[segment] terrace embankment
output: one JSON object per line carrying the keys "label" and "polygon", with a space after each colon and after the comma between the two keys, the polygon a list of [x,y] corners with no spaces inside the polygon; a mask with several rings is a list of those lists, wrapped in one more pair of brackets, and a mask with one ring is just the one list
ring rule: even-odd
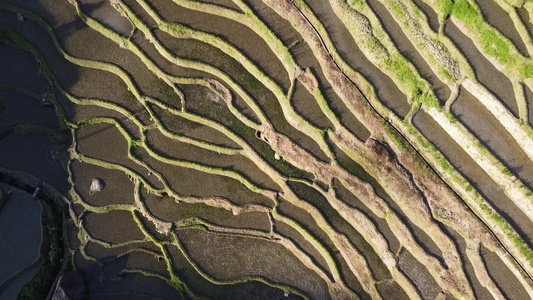
{"label": "terrace embankment", "polygon": [[350,270],[350,268],[339,252],[334,250],[336,247],[331,237],[329,237],[321,227],[307,211],[291,204],[287,201],[281,200],[278,209],[280,214],[291,219],[307,231],[312,238],[318,240],[327,253],[334,261],[337,269],[336,271],[340,273],[342,279],[348,287],[360,296],[363,296],[370,297],[364,290],[359,280]]}
{"label": "terrace embankment", "polygon": [[467,59],[471,65],[475,73],[477,80],[482,84],[501,101],[514,116],[518,118],[518,108],[511,81],[501,72],[480,52],[472,41],[450,20],[445,23],[444,32],[454,43]]}
{"label": "terrace embankment", "polygon": [[333,229],[347,237],[353,246],[365,259],[371,272],[376,280],[378,281],[391,278],[391,274],[383,262],[370,244],[355,228],[357,228],[355,224],[351,224],[340,215],[338,211],[335,210],[325,197],[316,190],[316,189],[302,183],[294,182],[289,182],[289,185],[293,191],[303,199],[315,206],[328,221],[332,225]]}
{"label": "terrace embankment", "polygon": [[487,20],[489,24],[493,26],[501,33],[506,37],[511,40],[521,54],[528,57],[529,55],[527,48],[524,42],[520,36],[508,12],[499,5],[497,1],[487,0],[478,0],[476,2],[482,13],[485,20]]}
{"label": "terrace embankment", "polygon": [[[346,169],[351,173],[362,180],[368,182],[373,188],[375,192],[390,208],[402,221],[412,233],[416,242],[423,248],[425,252],[443,262],[442,252],[432,239],[424,230],[417,226],[415,224],[407,215],[397,202],[387,193],[374,177],[371,176],[365,169],[350,158],[342,151],[335,151],[336,157],[340,165]],[[353,206],[357,201],[350,204]]]}
{"label": "terrace embankment", "polygon": [[446,229],[450,234],[453,238],[455,242],[458,246],[459,253],[462,259],[464,269],[468,279],[474,291],[474,293],[477,299],[485,299],[489,300],[493,298],[488,289],[483,286],[478,279],[471,261],[467,255],[467,245],[465,239],[457,232],[451,228],[447,226]]}
{"label": "terrace embankment", "polygon": [[430,83],[435,94],[441,104],[444,104],[450,96],[451,92],[450,88],[439,79],[423,57],[413,45],[409,39],[405,34],[384,5],[378,0],[369,0],[367,3],[378,17],[386,32],[400,52],[402,56],[409,60],[415,67],[420,75]]}
{"label": "terrace embankment", "polygon": [[[234,46],[242,52],[255,64],[272,79],[282,87],[284,91],[288,91],[292,80],[278,57],[271,51],[267,42],[251,29],[236,20],[231,20],[208,11],[203,12],[185,8],[179,5],[172,4],[167,0],[158,0],[149,2],[155,10],[165,21],[175,23],[180,23],[195,29],[213,34],[222,38]],[[212,25],[217,23],[217,27]]]}
{"label": "terrace embankment", "polygon": [[317,16],[324,26],[341,58],[345,61],[355,70],[363,75],[373,86],[380,101],[402,118],[406,116],[410,109],[410,105],[408,104],[406,95],[402,93],[390,78],[372,63],[368,59],[361,51],[351,34],[343,23],[335,13],[329,3],[325,1],[309,1],[308,5]]}
{"label": "terrace embankment", "polygon": [[451,137],[425,112],[420,111],[413,117],[413,123],[416,127],[451,163],[457,170],[463,174],[474,188],[490,202],[520,234],[524,238],[531,244],[533,240],[533,225],[527,216],[506,196],[504,192]]}
{"label": "terrace embankment", "polygon": [[469,92],[462,88],[457,99],[451,107],[452,114],[466,127],[501,161],[526,185],[531,189],[533,186],[533,163],[523,151],[514,139],[488,110],[474,97]]}
{"label": "terrace embankment", "polygon": [[[277,96],[263,85],[260,81],[251,74],[239,63],[234,59],[220,50],[205,43],[194,40],[186,39],[177,40],[173,38],[168,34],[157,30],[155,36],[168,48],[175,54],[181,57],[206,63],[212,65],[225,72],[229,76],[247,91],[250,95],[263,110],[276,129],[293,139],[304,148],[317,157],[324,161],[329,160],[324,152],[320,148],[318,144],[298,129],[290,125],[284,116]],[[204,103],[207,99],[200,99],[196,98],[195,101],[189,101],[185,103],[192,109],[205,114],[209,110],[205,107],[198,107],[202,100]],[[214,109],[211,113],[215,117],[225,104],[220,104],[216,114]]]}

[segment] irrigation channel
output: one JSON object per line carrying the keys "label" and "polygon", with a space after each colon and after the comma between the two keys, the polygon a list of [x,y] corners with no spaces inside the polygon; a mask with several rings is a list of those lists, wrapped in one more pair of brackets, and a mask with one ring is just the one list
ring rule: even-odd
{"label": "irrigation channel", "polygon": [[0,295],[18,293],[21,299],[49,298],[254,299],[533,299],[533,104],[533,35],[533,2],[498,0],[114,0],[0,1],[0,146],[1,188],[39,194],[43,204],[17,213],[30,221],[9,232],[4,211],[15,211],[15,197],[0,201],[0,229],[11,236],[43,233],[39,254],[29,252],[38,245],[14,244],[23,250],[0,285]]}

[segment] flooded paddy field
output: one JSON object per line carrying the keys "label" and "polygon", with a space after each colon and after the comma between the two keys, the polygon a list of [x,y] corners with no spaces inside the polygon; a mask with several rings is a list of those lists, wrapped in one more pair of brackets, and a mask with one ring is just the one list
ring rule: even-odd
{"label": "flooded paddy field", "polygon": [[155,217],[164,221],[174,222],[192,218],[200,218],[208,222],[213,224],[235,228],[260,230],[266,232],[270,230],[269,220],[267,214],[263,212],[243,212],[239,214],[235,214],[231,211],[211,206],[201,203],[195,203],[179,202],[167,196],[160,197],[156,195],[147,193],[143,188],[142,197],[148,211]]}
{"label": "flooded paddy field", "polygon": [[[166,180],[170,189],[174,191],[181,196],[212,197],[223,197],[231,200],[240,205],[251,204],[261,204],[271,206],[272,200],[261,194],[249,190],[246,186],[236,179],[220,175],[212,174],[189,168],[166,164],[153,158],[144,150],[139,149],[136,156],[153,168],[157,170]],[[197,183],[202,181],[202,189],[198,188]]]}
{"label": "flooded paddy field", "polygon": [[[165,136],[159,131],[149,130],[146,136],[148,145],[156,152],[165,157],[172,159],[178,159],[184,161],[207,165],[208,166],[237,172],[261,187],[273,190],[279,189],[276,183],[249,159],[239,154],[221,154],[189,144],[179,142]],[[209,162],[206,164],[201,160]]]}
{"label": "flooded paddy field", "polygon": [[[128,157],[128,151],[129,143],[116,126],[112,124],[103,124],[96,124],[81,128],[77,133],[76,139],[77,141],[77,151],[86,156],[108,162],[117,164],[125,167],[133,171],[152,184],[158,187],[162,187],[162,183],[155,177],[149,176],[150,172],[148,169],[138,164]],[[98,142],[100,141],[106,141],[106,143]],[[112,148],[107,147],[111,144]]]}
{"label": "flooded paddy field", "polygon": [[[96,206],[104,206],[118,204],[133,204],[134,202],[133,194],[134,190],[134,186],[125,173],[118,170],[108,169],[95,165],[74,161],[70,167],[70,171],[76,184],[75,188],[78,194],[90,204]],[[93,179],[97,179],[104,183],[104,187],[99,193],[90,193],[90,187]]]}
{"label": "flooded paddy field", "polygon": [[510,112],[516,117],[518,116],[518,107],[515,98],[514,92],[511,81],[490,62],[477,48],[470,38],[467,37],[451,20],[445,23],[444,32],[454,43],[466,58],[474,70],[477,80],[505,105]]}
{"label": "flooded paddy field", "polygon": [[41,223],[41,217],[43,209],[40,203],[29,195],[21,191],[16,190],[12,192],[7,201],[0,211],[0,266],[0,283],[3,287],[0,290],[0,299],[8,299],[17,295],[25,284],[30,281],[41,265],[40,259],[40,249],[42,240],[43,230]]}
{"label": "flooded paddy field", "polygon": [[39,93],[46,92],[49,87],[49,82],[43,77],[39,75],[39,63],[36,61],[34,56],[29,53],[15,47],[4,45],[0,45],[0,67],[3,71],[0,75],[0,82],[4,85],[13,85],[22,87]]}
{"label": "flooded paddy field", "polygon": [[533,34],[533,24],[529,13],[527,9],[525,8],[519,8],[518,10],[517,8],[518,17],[519,15],[520,19],[526,28],[530,36],[532,36]]}

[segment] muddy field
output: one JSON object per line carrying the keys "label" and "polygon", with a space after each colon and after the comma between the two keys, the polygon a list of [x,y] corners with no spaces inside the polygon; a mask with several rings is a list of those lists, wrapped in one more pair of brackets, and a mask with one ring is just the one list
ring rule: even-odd
{"label": "muddy field", "polygon": [[0,211],[0,263],[2,267],[0,271],[0,299],[8,299],[17,295],[25,284],[30,281],[33,275],[38,270],[41,263],[39,260],[43,229],[41,223],[42,207],[40,203],[30,195],[18,190],[12,190],[7,202]]}
{"label": "muddy field", "polygon": [[[72,298],[105,299],[488,299],[526,299],[533,295],[532,268],[533,229],[528,213],[529,201],[516,206],[511,199],[529,199],[533,186],[533,162],[516,139],[530,139],[533,110],[526,45],[508,13],[493,0],[475,1],[481,10],[475,25],[499,32],[525,56],[517,58],[525,70],[515,72],[494,63],[499,60],[483,48],[485,30],[477,37],[468,25],[459,23],[466,1],[453,1],[449,11],[426,0],[410,0],[425,14],[431,33],[419,27],[418,37],[409,37],[411,7],[392,1],[316,1],[127,0],[17,1],[0,2],[0,168],[32,178],[64,211],[65,259],[39,251],[41,229],[61,230],[41,223],[41,209],[27,194],[24,206],[16,193],[0,201],[0,253],[0,290],[0,298],[13,298],[26,282],[38,282],[41,253],[63,262],[64,277],[50,295],[64,292]],[[504,126],[500,115],[492,113],[459,82],[453,88],[437,64],[431,66],[425,43],[443,28],[444,36],[438,50],[445,65],[448,53],[463,54],[457,73],[486,87],[516,118],[523,105],[516,98],[513,83],[523,87],[529,115],[529,125],[510,118]],[[474,136],[469,143],[485,146],[518,180],[514,182],[493,180],[510,174],[486,174],[477,159],[452,138],[458,123]],[[388,66],[401,56],[414,67],[414,79],[436,95],[437,103],[411,103],[418,95],[405,95],[411,88],[401,71]],[[378,101],[394,113],[385,120],[367,100]],[[527,4],[516,11],[531,35]],[[30,186],[9,177],[0,177],[10,185]],[[451,163],[436,159],[431,144]],[[474,198],[482,210],[469,210]],[[438,116],[445,116],[450,123],[436,122]],[[33,237],[27,246],[20,236]],[[459,173],[468,181],[456,181]]]}

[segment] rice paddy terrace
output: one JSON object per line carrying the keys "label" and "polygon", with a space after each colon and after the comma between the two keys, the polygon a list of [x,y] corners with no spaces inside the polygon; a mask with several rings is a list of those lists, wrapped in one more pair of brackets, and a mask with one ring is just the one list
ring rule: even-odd
{"label": "rice paddy terrace", "polygon": [[[26,179],[63,206],[65,254],[58,277],[39,285],[43,277],[35,275],[22,290],[20,297],[64,296],[68,299],[133,299],[533,299],[533,0],[34,0],[28,1],[0,0],[0,146],[1,188]],[[39,261],[26,268],[37,274],[45,272],[48,244],[45,233]],[[28,221],[11,219],[0,222],[2,230]],[[6,273],[0,284],[0,298],[13,276]],[[0,214],[18,198],[9,198],[0,203]],[[34,226],[33,235],[51,226]]]}

